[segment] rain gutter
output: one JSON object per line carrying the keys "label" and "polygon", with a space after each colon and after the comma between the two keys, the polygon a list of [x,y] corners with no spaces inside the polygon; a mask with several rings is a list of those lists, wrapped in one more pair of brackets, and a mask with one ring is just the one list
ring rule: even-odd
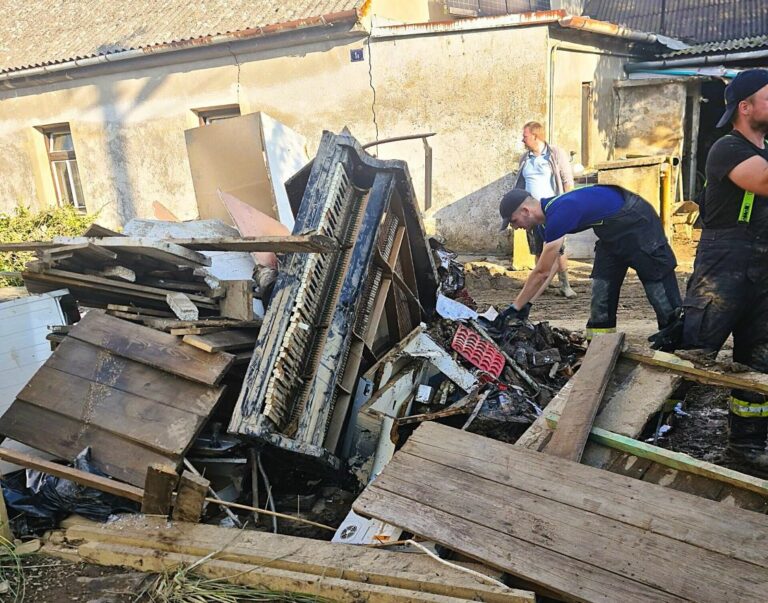
{"label": "rain gutter", "polygon": [[696,67],[721,65],[725,63],[768,58],[768,49],[759,50],[716,54],[717,55],[698,56],[683,58],[665,59],[632,63],[628,63],[623,67],[627,73],[631,73],[650,70],[684,67]]}

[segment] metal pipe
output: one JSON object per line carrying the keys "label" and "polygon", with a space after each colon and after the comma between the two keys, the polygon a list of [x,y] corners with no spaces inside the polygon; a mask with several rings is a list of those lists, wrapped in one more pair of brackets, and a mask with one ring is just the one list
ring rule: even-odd
{"label": "metal pipe", "polygon": [[635,30],[607,22],[580,16],[568,16],[558,21],[559,25],[565,28],[576,29],[603,35],[607,35],[627,39],[633,41],[651,44],[658,42],[658,36],[650,33]]}
{"label": "metal pipe", "polygon": [[670,67],[692,67],[697,66],[720,65],[724,63],[768,58],[768,49],[762,50],[738,52],[704,56],[698,56],[683,58],[665,59],[625,64],[624,68],[627,73],[631,73],[648,70],[664,69]]}
{"label": "metal pipe", "polygon": [[[118,72],[143,67],[152,67],[183,63],[199,60],[219,58],[247,52],[362,35],[362,31],[353,30],[332,31],[338,25],[358,23],[358,10],[350,10],[314,18],[250,29],[237,32],[216,35],[107,54],[0,73],[0,87],[7,89],[16,89]],[[126,61],[134,63],[129,67],[124,65]]]}

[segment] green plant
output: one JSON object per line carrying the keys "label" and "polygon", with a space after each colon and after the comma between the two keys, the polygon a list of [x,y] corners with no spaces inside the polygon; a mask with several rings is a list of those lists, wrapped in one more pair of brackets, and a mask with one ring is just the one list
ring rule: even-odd
{"label": "green plant", "polygon": [[24,570],[21,561],[21,556],[16,553],[14,543],[1,536],[0,537],[0,582],[8,599],[3,599],[18,603],[23,602],[25,597],[25,579]]}
{"label": "green plant", "polygon": [[[56,236],[80,236],[95,220],[97,214],[82,214],[72,207],[68,206],[51,208],[36,212],[22,206],[18,206],[10,213],[0,213],[0,243],[26,242],[40,240],[49,240]],[[35,257],[32,252],[0,252],[0,272],[18,272],[23,270],[26,263]],[[0,277],[0,287],[7,286],[23,286],[22,280],[17,277]]]}
{"label": "green plant", "polygon": [[328,599],[300,593],[275,591],[230,583],[222,579],[209,579],[193,573],[186,567],[159,574],[142,596],[146,596],[152,603],[254,603],[270,602],[291,603],[330,603]]}

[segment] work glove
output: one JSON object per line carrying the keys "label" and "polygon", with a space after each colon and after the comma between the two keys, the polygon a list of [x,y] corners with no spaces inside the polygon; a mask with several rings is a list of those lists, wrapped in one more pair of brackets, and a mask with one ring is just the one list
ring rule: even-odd
{"label": "work glove", "polygon": [[527,320],[529,316],[532,305],[529,301],[521,309],[517,309],[512,303],[499,314],[493,322],[493,327],[497,330],[502,330],[507,323],[516,320]]}
{"label": "work glove", "polygon": [[682,307],[675,310],[674,317],[668,325],[656,333],[648,337],[652,349],[667,352],[673,352],[682,345],[684,318],[684,311]]}

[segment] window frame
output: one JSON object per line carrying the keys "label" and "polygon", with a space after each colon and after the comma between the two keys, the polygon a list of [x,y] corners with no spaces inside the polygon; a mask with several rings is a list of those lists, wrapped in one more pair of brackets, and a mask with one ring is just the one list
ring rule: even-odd
{"label": "window frame", "polygon": [[192,110],[197,115],[200,126],[210,125],[219,121],[232,118],[239,117],[242,115],[240,105],[238,104],[231,104],[227,105],[223,105]]}
{"label": "window frame", "polygon": [[[77,185],[73,176],[73,169],[69,161],[77,162],[76,152],[74,148],[74,139],[72,135],[71,128],[68,123],[60,123],[37,127],[43,136],[48,161],[58,206],[70,205],[75,209],[86,214],[87,208],[82,189],[78,166],[74,168],[77,172]],[[74,203],[67,203],[63,197],[59,180],[56,172],[55,163],[67,162],[66,170],[71,192],[74,197]],[[55,135],[68,134],[72,143],[72,150],[52,150]]]}

